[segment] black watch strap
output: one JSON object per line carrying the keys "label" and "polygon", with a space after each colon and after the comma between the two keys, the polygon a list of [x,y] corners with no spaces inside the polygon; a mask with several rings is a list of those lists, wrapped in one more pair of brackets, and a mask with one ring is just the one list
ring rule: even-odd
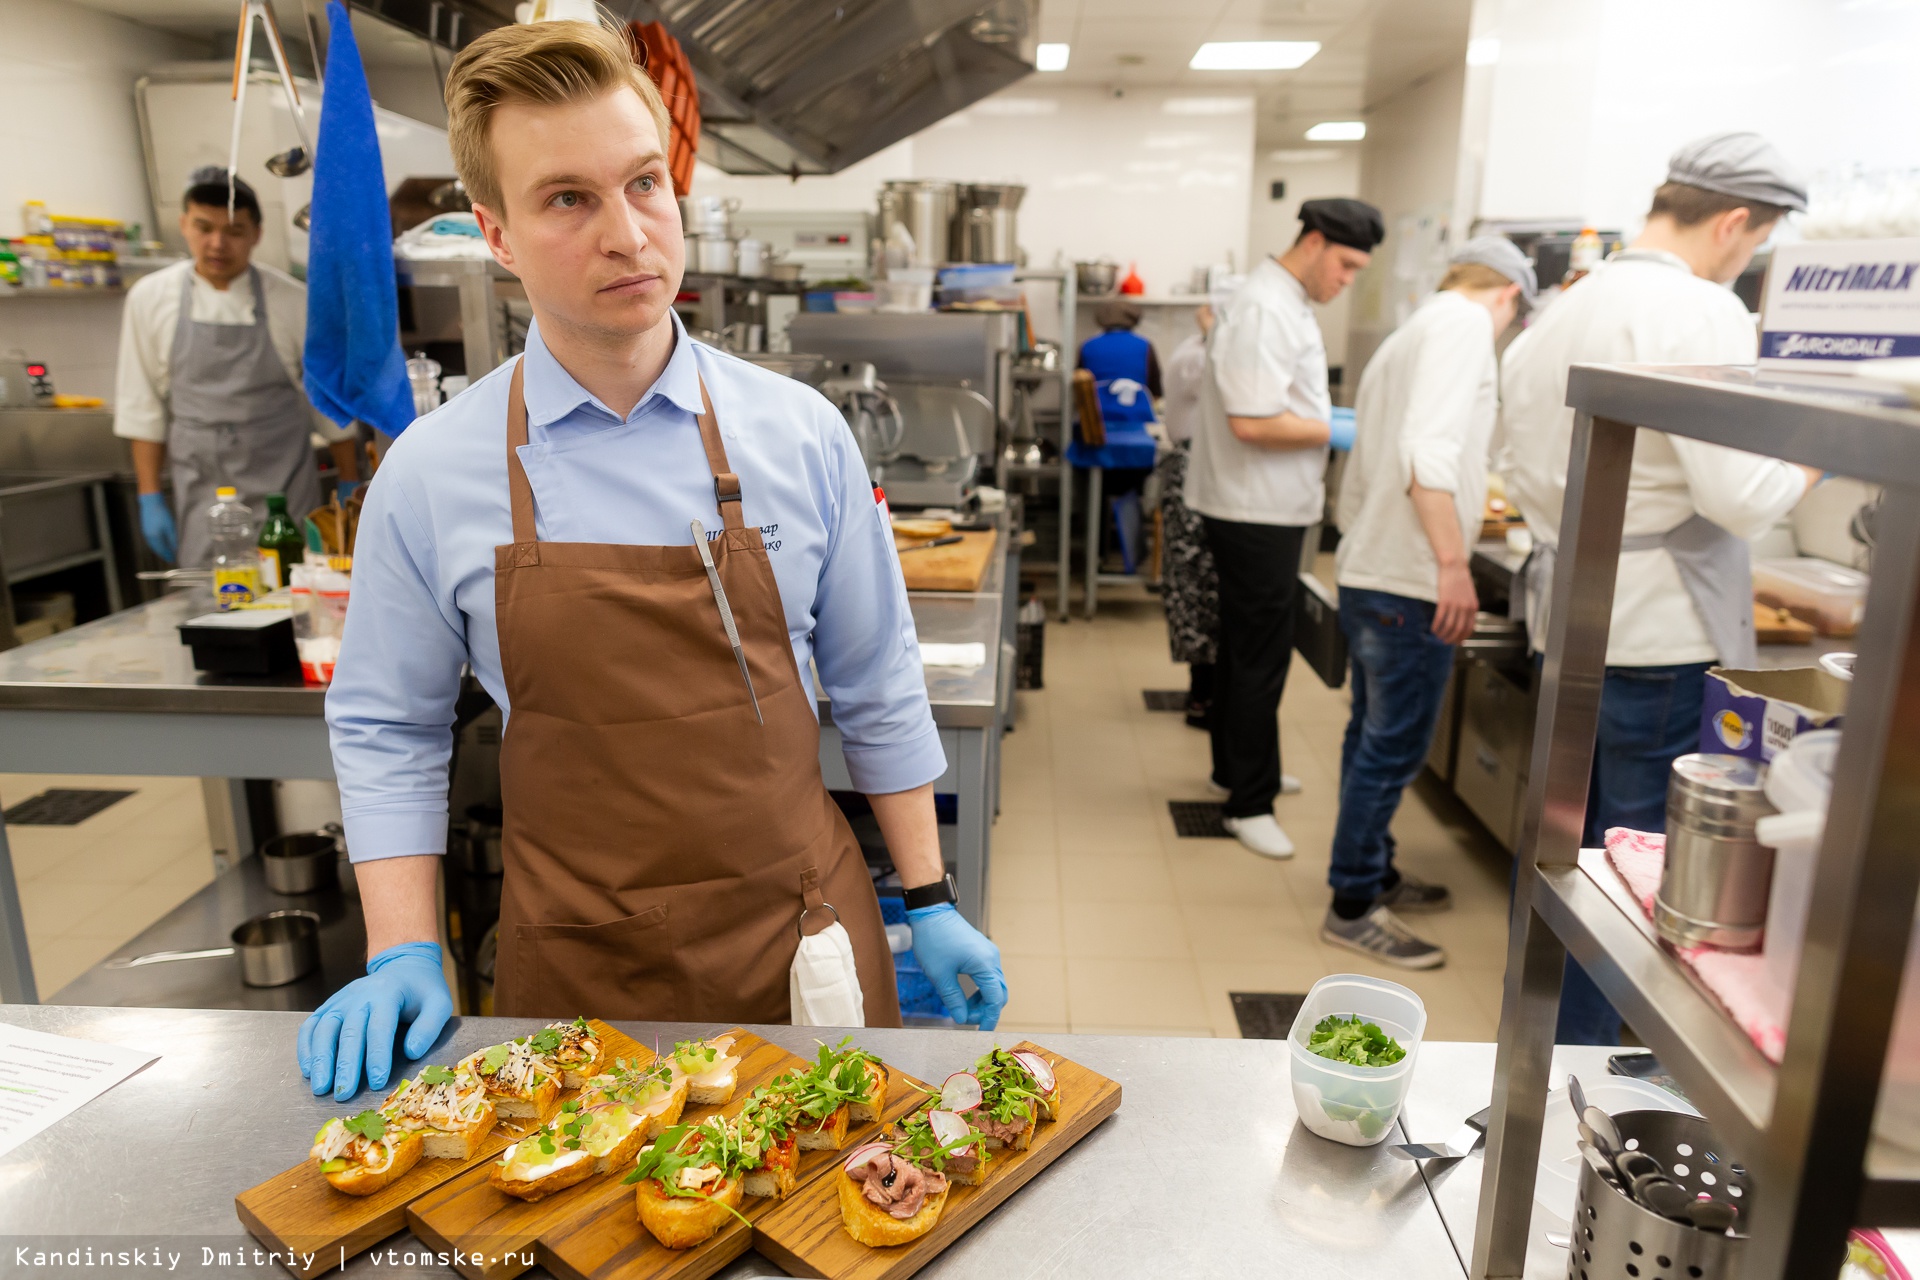
{"label": "black watch strap", "polygon": [[950,872],[941,879],[931,884],[904,890],[904,905],[906,910],[914,910],[957,901],[957,886]]}

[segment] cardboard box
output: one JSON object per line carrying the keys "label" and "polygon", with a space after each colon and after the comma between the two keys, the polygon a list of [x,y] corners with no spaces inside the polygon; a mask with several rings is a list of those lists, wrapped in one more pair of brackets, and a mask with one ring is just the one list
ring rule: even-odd
{"label": "cardboard box", "polygon": [[1839,726],[1844,716],[1850,684],[1817,666],[1763,671],[1711,668],[1707,675],[1698,750],[1708,753],[1730,754],[1767,762],[1802,731]]}

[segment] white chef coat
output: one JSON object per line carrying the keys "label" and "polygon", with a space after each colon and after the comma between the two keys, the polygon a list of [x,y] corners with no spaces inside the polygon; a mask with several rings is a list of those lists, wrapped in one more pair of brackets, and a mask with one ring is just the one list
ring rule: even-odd
{"label": "white chef coat", "polygon": [[1309,526],[1323,517],[1326,447],[1279,449],[1249,444],[1234,436],[1226,417],[1264,418],[1288,411],[1305,418],[1327,422],[1331,415],[1324,342],[1310,302],[1300,281],[1271,257],[1254,267],[1221,313],[1208,345],[1211,378],[1204,380],[1185,495],[1188,506],[1204,515],[1225,521],[1284,526]]}
{"label": "white chef coat", "polygon": [[1498,376],[1492,316],[1486,308],[1449,289],[1429,296],[1369,359],[1356,396],[1356,439],[1343,475],[1336,518],[1343,535],[1336,556],[1336,578],[1341,586],[1376,590],[1427,601],[1437,600],[1437,563],[1408,490],[1416,478],[1424,488],[1453,494],[1464,543],[1470,547],[1477,537],[1485,498],[1487,457],[1497,411]]}
{"label": "white chef coat", "polygon": [[[1755,321],[1731,290],[1694,275],[1683,259],[1665,252],[1629,250],[1615,255],[1562,294],[1505,352],[1501,382],[1501,470],[1535,540],[1558,547],[1575,411],[1565,404],[1569,369],[1573,363],[1753,364],[1758,353]],[[1750,538],[1766,530],[1795,504],[1806,489],[1804,473],[1788,462],[1643,429],[1637,438],[1624,517],[1625,536],[1663,534],[1698,513],[1736,536]],[[1713,661],[1719,656],[1668,552],[1657,548],[1620,556],[1606,664],[1613,666],[1654,666]],[[1546,636],[1530,634],[1532,648],[1543,650]]]}
{"label": "white chef coat", "polygon": [[[167,440],[171,358],[179,322],[182,275],[194,272],[190,259],[143,277],[130,288],[125,298],[116,381],[114,434],[129,439],[160,442]],[[260,273],[272,344],[293,385],[304,394],[303,365],[307,301],[305,286],[275,268],[255,263]],[[199,323],[250,326],[256,321],[253,293],[244,274],[222,291],[195,273],[192,280],[192,319]],[[316,411],[310,414],[313,428],[329,441],[354,438]]]}
{"label": "white chef coat", "polygon": [[1193,438],[1200,407],[1202,384],[1207,375],[1206,337],[1195,332],[1177,345],[1162,367],[1163,398],[1162,411],[1166,433],[1171,443],[1178,445]]}

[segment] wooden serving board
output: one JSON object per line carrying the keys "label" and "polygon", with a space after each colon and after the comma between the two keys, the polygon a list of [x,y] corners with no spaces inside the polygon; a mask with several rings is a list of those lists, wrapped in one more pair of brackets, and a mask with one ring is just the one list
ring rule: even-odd
{"label": "wooden serving board", "polygon": [[907,1245],[877,1248],[859,1244],[845,1231],[839,1205],[838,1169],[803,1185],[781,1205],[755,1220],[753,1247],[792,1275],[847,1280],[901,1280],[911,1276],[1120,1107],[1121,1085],[1027,1041],[1012,1048],[1039,1052],[1053,1064],[1064,1100],[1058,1120],[1041,1122],[1027,1151],[994,1151],[984,1186],[952,1185],[939,1221],[930,1232]]}
{"label": "wooden serving board", "polygon": [[896,546],[908,590],[977,592],[986,575],[997,541],[998,529],[959,532],[962,542],[920,550],[910,550],[930,540],[896,537]]}
{"label": "wooden serving board", "polygon": [[[319,1275],[406,1227],[408,1203],[476,1168],[481,1170],[509,1144],[533,1129],[518,1130],[525,1120],[504,1120],[496,1124],[472,1161],[422,1158],[408,1173],[374,1195],[355,1198],[332,1189],[310,1159],[236,1196],[236,1212],[250,1233],[271,1249],[294,1255],[288,1267],[300,1276]],[[598,1019],[590,1022],[608,1057],[652,1058],[651,1051]],[[574,1097],[578,1090],[565,1090],[560,1098]],[[300,1258],[313,1254],[311,1265],[302,1265]]]}
{"label": "wooden serving board", "polygon": [[[491,1162],[480,1162],[415,1199],[404,1209],[408,1225],[424,1243],[456,1257],[455,1268],[473,1280],[508,1280],[533,1266],[533,1244],[540,1235],[581,1214],[583,1205],[624,1176],[625,1170],[595,1176],[533,1203],[500,1192],[489,1180]],[[734,1102],[721,1107],[687,1105],[680,1122],[694,1124],[717,1112],[732,1113],[753,1089],[800,1062],[795,1056],[737,1027],[731,1031],[740,1058]],[[641,1049],[641,1060],[652,1060],[652,1049]]]}
{"label": "wooden serving board", "polygon": [[[661,1247],[639,1222],[632,1188],[613,1180],[588,1211],[558,1230],[541,1236],[536,1249],[539,1262],[559,1280],[703,1280],[748,1249],[758,1235],[736,1220],[705,1244],[682,1252]],[[844,1148],[801,1152],[796,1173],[797,1187],[785,1202],[759,1197],[745,1197],[739,1211],[754,1223],[805,1196],[808,1185],[826,1182],[852,1148],[877,1136],[889,1124],[923,1105],[932,1089],[915,1078],[888,1065],[888,1093],[882,1121],[850,1126]]]}

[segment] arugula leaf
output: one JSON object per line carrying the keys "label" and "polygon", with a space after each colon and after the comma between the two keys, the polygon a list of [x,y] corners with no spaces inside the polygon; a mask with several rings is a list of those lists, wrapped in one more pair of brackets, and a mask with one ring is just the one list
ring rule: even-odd
{"label": "arugula leaf", "polygon": [[983,1096],[982,1109],[995,1120],[1004,1124],[1023,1124],[1033,1116],[1035,1103],[1041,1096],[1031,1072],[1006,1050],[996,1047],[974,1064],[973,1073],[980,1082]]}
{"label": "arugula leaf", "polygon": [[1365,1067],[1382,1067],[1392,1065],[1404,1059],[1406,1051],[1376,1024],[1364,1021],[1358,1014],[1345,1017],[1335,1014],[1321,1019],[1310,1033],[1308,1047],[1311,1052],[1332,1060]]}
{"label": "arugula leaf", "polygon": [[453,1069],[439,1065],[430,1065],[422,1070],[419,1077],[420,1081],[426,1085],[433,1086],[450,1083],[456,1079],[456,1074]]}
{"label": "arugula leaf", "polygon": [[378,1110],[366,1110],[344,1121],[342,1126],[349,1132],[373,1142],[383,1141],[386,1127],[386,1118]]}
{"label": "arugula leaf", "polygon": [[511,1047],[507,1042],[490,1047],[481,1060],[481,1072],[491,1075],[499,1071],[506,1063],[511,1054]]}
{"label": "arugula leaf", "polygon": [[967,1148],[974,1148],[974,1155],[984,1158],[986,1154],[986,1136],[971,1128],[967,1135],[945,1144],[941,1144],[931,1128],[930,1112],[939,1108],[939,1100],[929,1101],[920,1111],[900,1121],[896,1130],[892,1152],[917,1165],[943,1171],[950,1158],[967,1154]]}
{"label": "arugula leaf", "polygon": [[624,1186],[648,1180],[657,1181],[667,1196],[677,1198],[694,1198],[719,1203],[743,1223],[752,1223],[735,1209],[722,1203],[706,1192],[680,1187],[680,1173],[687,1168],[719,1167],[723,1178],[730,1179],[758,1163],[748,1165],[738,1132],[724,1119],[715,1115],[697,1125],[682,1124],[668,1130],[654,1143],[640,1153],[634,1169],[621,1180]]}

